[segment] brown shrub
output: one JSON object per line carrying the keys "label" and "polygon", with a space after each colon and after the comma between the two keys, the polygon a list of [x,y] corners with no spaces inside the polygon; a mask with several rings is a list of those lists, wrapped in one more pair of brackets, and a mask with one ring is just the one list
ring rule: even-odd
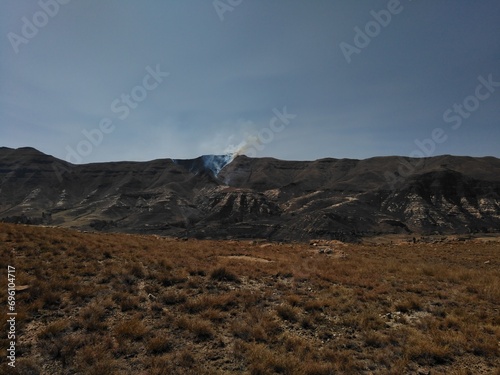
{"label": "brown shrub", "polygon": [[365,345],[370,347],[377,348],[382,348],[388,345],[389,344],[389,340],[387,336],[379,332],[375,331],[369,331],[364,334],[364,337]]}
{"label": "brown shrub", "polygon": [[108,374],[113,375],[118,373],[119,368],[116,360],[110,357],[109,352],[98,346],[85,346],[78,351],[75,357],[75,366],[79,373],[87,375],[104,374]]}
{"label": "brown shrub", "polygon": [[89,331],[99,331],[104,330],[107,326],[104,320],[106,314],[106,310],[101,306],[96,303],[92,303],[82,309],[74,324],[77,328],[81,328],[85,329]]}
{"label": "brown shrub", "polygon": [[395,307],[396,311],[399,311],[403,313],[407,313],[411,311],[419,311],[423,308],[420,301],[414,297],[411,297],[406,299],[395,304]]}
{"label": "brown shrub", "polygon": [[43,303],[43,307],[49,309],[53,309],[58,308],[61,302],[60,293],[49,289],[45,289],[42,296]]}
{"label": "brown shrub", "polygon": [[281,374],[290,375],[297,374],[296,369],[300,369],[301,365],[300,361],[294,356],[283,353],[279,353],[276,351],[270,350],[262,344],[248,344],[246,350],[246,355],[249,361],[249,366],[250,374],[254,375],[267,374],[272,374],[276,373]]}
{"label": "brown shrub", "polygon": [[30,358],[18,358],[15,363],[16,367],[12,374],[33,375],[38,375],[42,374],[42,365],[38,360]]}
{"label": "brown shrub", "polygon": [[124,295],[119,302],[120,306],[122,312],[130,311],[131,310],[135,310],[139,309],[140,305],[140,298],[137,296]]}
{"label": "brown shrub", "polygon": [[131,320],[123,321],[117,325],[114,329],[115,335],[119,338],[123,338],[130,339],[135,341],[142,340],[148,331],[149,331],[147,327],[142,323],[141,319],[137,317],[133,317]]}
{"label": "brown shrub", "polygon": [[145,270],[142,264],[137,262],[129,266],[129,268],[128,272],[133,276],[139,279],[143,279],[145,276]]}
{"label": "brown shrub", "polygon": [[177,325],[179,328],[187,330],[194,334],[195,337],[200,340],[205,341],[213,338],[214,334],[213,327],[212,329],[212,324],[208,321],[200,319],[182,317],[177,320]]}
{"label": "brown shrub", "polygon": [[39,332],[38,337],[41,339],[54,338],[58,337],[64,333],[69,327],[69,323],[67,319],[62,319],[51,323],[45,327]]}
{"label": "brown shrub", "polygon": [[162,354],[171,351],[173,347],[173,340],[170,339],[163,334],[157,336],[152,338],[147,342],[146,347],[148,353],[155,355]]}
{"label": "brown shrub", "polygon": [[179,291],[167,290],[160,295],[159,300],[162,303],[166,305],[173,305],[185,303],[187,298],[187,294],[183,291]]}
{"label": "brown shrub", "polygon": [[308,362],[303,364],[304,374],[307,375],[331,375],[336,373],[335,368],[332,364],[321,363],[313,362]]}
{"label": "brown shrub", "polygon": [[437,342],[430,337],[422,334],[417,331],[413,331],[405,348],[406,354],[410,359],[415,361],[421,365],[439,365],[448,363],[452,358],[452,351],[448,345],[441,344]]}
{"label": "brown shrub", "polygon": [[299,310],[286,304],[280,304],[276,309],[278,316],[284,320],[288,321],[293,323],[298,321],[299,315]]}
{"label": "brown shrub", "polygon": [[214,269],[211,273],[209,277],[213,280],[225,282],[239,282],[239,278],[233,273],[229,271],[225,268],[223,267],[222,267]]}
{"label": "brown shrub", "polygon": [[176,285],[185,283],[187,281],[187,277],[182,273],[178,272],[174,272],[166,271],[168,272],[164,272],[157,274],[156,273],[156,278],[160,283],[163,287],[168,287]]}

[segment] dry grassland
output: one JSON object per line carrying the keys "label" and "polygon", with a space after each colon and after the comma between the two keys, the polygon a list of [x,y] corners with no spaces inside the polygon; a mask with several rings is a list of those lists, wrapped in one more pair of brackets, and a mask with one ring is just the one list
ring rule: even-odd
{"label": "dry grassland", "polygon": [[[347,374],[500,374],[500,243],[471,241],[436,244],[312,246],[308,244],[265,244],[258,242],[181,240],[139,235],[81,233],[73,230],[0,224],[0,263],[4,277],[8,265],[16,267],[16,285],[27,289],[17,291],[17,367],[11,374],[86,374],[90,375],[133,374],[303,374],[312,375]],[[4,351],[8,347],[6,318],[3,311],[1,345]],[[2,276],[0,299],[6,313],[7,280]],[[3,354],[0,373],[10,373]]]}

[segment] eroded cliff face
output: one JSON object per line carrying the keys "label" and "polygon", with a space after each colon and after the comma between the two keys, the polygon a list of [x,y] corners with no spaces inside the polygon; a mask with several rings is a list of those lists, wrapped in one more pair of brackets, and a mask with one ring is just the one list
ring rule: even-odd
{"label": "eroded cliff face", "polygon": [[284,161],[269,158],[251,159],[244,156],[205,156],[188,160],[163,159],[146,162],[122,162],[73,165],[28,148],[14,149],[0,148],[0,220],[68,226],[86,229],[121,231],[218,238],[235,237],[257,238],[262,237],[279,240],[321,238],[352,240],[367,235],[396,233],[419,234],[493,232],[500,230],[500,160],[495,158],[479,158],[442,156],[424,159],[417,168],[393,185],[387,175],[397,175],[401,165],[408,158],[384,157],[361,160],[343,159],[325,159],[304,162]]}

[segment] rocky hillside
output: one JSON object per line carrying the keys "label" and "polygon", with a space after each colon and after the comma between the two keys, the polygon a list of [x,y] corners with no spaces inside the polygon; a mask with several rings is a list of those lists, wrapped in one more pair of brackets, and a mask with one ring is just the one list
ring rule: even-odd
{"label": "rocky hillside", "polygon": [[163,159],[146,162],[115,162],[74,165],[29,148],[10,149],[0,147],[0,220],[74,227],[93,230],[153,233],[166,235],[223,238],[265,238],[279,240],[321,238],[353,240],[366,235],[398,233],[415,234],[432,234],[498,232],[500,228],[500,160],[492,157],[477,158],[446,155],[423,159],[413,159],[397,157],[379,157],[362,160],[342,159],[324,159],[313,161],[286,161],[267,158],[252,159],[244,156],[204,156],[190,160]]}

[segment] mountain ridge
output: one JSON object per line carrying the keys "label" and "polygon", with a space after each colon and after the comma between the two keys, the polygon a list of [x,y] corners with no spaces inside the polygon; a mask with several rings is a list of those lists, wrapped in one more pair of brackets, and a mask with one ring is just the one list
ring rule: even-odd
{"label": "mountain ridge", "polygon": [[0,220],[13,222],[38,223],[97,230],[148,233],[205,238],[266,238],[276,240],[306,240],[314,238],[340,239],[348,241],[379,234],[436,234],[498,232],[500,225],[500,159],[492,157],[473,157],[444,155],[420,159],[392,156],[375,157],[361,160],[325,158],[312,161],[288,161],[271,158],[249,158],[243,155],[205,155],[192,159],[160,159],[144,162],[123,161],[74,165],[31,148],[13,149],[2,147],[0,151]]}

